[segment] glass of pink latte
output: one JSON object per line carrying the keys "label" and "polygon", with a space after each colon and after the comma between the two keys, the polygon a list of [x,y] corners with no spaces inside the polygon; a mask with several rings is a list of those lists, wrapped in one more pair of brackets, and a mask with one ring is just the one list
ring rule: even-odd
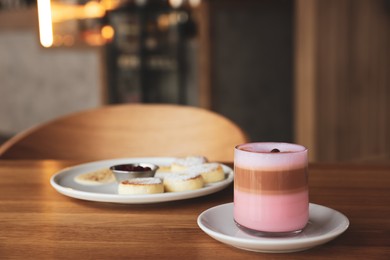
{"label": "glass of pink latte", "polygon": [[309,214],[308,175],[307,169],[308,165],[307,155],[308,151],[305,147],[297,144],[268,142],[264,143],[252,143],[242,144],[235,147],[234,160],[234,219],[237,225],[243,230],[256,235],[284,236],[294,234],[301,232],[308,222]]}

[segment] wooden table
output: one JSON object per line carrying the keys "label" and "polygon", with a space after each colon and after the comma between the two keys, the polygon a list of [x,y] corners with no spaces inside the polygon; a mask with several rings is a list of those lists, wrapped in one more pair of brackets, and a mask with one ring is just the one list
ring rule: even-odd
{"label": "wooden table", "polygon": [[119,259],[123,258],[136,259],[249,259],[253,258],[286,259],[312,259],[316,258],[331,259],[390,259],[390,166],[350,165],[310,165],[310,190],[311,202],[333,208],[345,214],[351,222],[349,229],[333,241],[306,251],[286,254],[266,254],[245,251],[228,246],[213,239],[204,233],[197,225],[196,221],[199,214],[208,208],[233,201],[232,185],[224,190],[209,196],[181,201],[146,205],[129,205],[83,201],[67,197],[56,192],[49,184],[50,177],[62,168],[80,163],[75,161],[53,161],[45,160],[35,161],[5,160],[0,162],[0,259],[48,258],[55,259]]}

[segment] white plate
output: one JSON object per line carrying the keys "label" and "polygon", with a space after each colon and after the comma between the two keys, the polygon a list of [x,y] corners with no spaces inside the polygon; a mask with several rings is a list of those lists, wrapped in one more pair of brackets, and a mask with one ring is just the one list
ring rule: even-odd
{"label": "white plate", "polygon": [[200,214],[197,221],[200,228],[206,233],[215,239],[223,243],[242,249],[252,251],[270,253],[283,253],[300,251],[308,249],[327,242],[333,239],[345,231],[349,225],[349,221],[347,217],[339,212],[329,208],[311,203],[309,209],[310,215],[308,224],[300,234],[289,237],[280,237],[270,238],[253,236],[244,232],[237,227],[233,219],[233,203],[228,203],[211,208]]}
{"label": "white plate", "polygon": [[132,204],[154,203],[186,199],[198,197],[214,193],[223,189],[229,185],[233,180],[233,170],[229,167],[223,164],[222,166],[225,172],[225,180],[212,184],[208,184],[204,187],[197,190],[181,192],[171,192],[156,194],[134,195],[123,195],[117,194],[117,182],[113,183],[94,186],[82,185],[75,182],[74,177],[80,174],[89,172],[119,164],[141,162],[147,162],[159,165],[168,165],[176,158],[168,157],[145,157],[141,158],[127,158],[108,160],[99,161],[83,164],[62,170],[51,177],[50,182],[53,187],[60,193],[67,196],[79,199],[93,201]]}

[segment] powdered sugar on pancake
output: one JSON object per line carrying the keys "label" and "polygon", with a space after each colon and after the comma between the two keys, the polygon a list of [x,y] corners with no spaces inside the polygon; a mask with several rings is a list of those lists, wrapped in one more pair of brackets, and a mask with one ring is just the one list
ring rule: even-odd
{"label": "powdered sugar on pancake", "polygon": [[186,170],[187,173],[194,174],[201,174],[202,178],[204,179],[205,183],[211,183],[220,181],[224,179],[225,179],[225,175],[224,171],[222,167],[219,163],[207,163],[203,164],[190,167]]}
{"label": "powdered sugar on pancake", "polygon": [[120,182],[124,185],[140,185],[161,184],[162,182],[163,181],[159,178],[153,177],[150,177],[146,178],[134,178]]}
{"label": "powdered sugar on pancake", "polygon": [[190,180],[191,179],[198,178],[200,175],[200,173],[193,173],[183,172],[181,173],[171,173],[170,175],[166,175],[164,179],[165,180],[182,181]]}
{"label": "powdered sugar on pancake", "polygon": [[130,194],[128,195],[135,194],[148,194],[163,193],[164,191],[164,186],[161,179],[159,178],[152,177],[148,177],[146,178],[135,178],[123,181],[119,183],[118,188],[118,193],[123,195]]}
{"label": "powdered sugar on pancake", "polygon": [[203,164],[197,165],[191,167],[186,170],[187,173],[194,174],[199,174],[207,172],[216,170],[220,167],[221,167],[219,163],[207,163]]}
{"label": "powdered sugar on pancake", "polygon": [[204,182],[202,176],[199,174],[177,173],[165,177],[163,182],[165,191],[170,192],[177,192],[193,190],[199,189],[203,187],[204,186]]}
{"label": "powdered sugar on pancake", "polygon": [[203,156],[186,156],[188,157],[178,158],[171,164],[174,165],[184,167],[188,167],[205,163],[207,162],[207,159]]}

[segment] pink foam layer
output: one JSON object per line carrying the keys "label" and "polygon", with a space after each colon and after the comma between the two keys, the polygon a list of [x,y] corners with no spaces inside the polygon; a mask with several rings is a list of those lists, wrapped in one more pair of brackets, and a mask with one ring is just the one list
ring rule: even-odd
{"label": "pink foam layer", "polygon": [[[307,166],[307,149],[303,146],[295,144],[285,143],[276,143],[268,142],[266,143],[251,143],[239,145],[235,148],[234,159],[235,167],[240,167],[244,168],[268,170],[280,170],[298,168]],[[280,152],[274,153],[270,151],[277,148]]]}
{"label": "pink foam layer", "polygon": [[239,224],[251,229],[266,232],[288,232],[300,230],[304,228],[308,221],[309,211],[308,191],[304,191],[286,195],[257,195],[234,190],[234,218]]}

